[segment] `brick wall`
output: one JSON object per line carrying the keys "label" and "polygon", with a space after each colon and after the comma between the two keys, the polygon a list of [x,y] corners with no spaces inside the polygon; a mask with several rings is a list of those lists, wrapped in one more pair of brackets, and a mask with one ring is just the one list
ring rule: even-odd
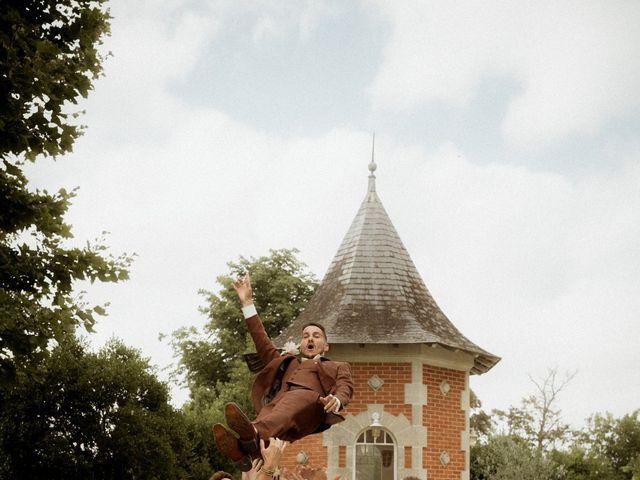
{"label": "brick wall", "polygon": [[[423,407],[423,423],[427,428],[428,441],[422,457],[423,465],[411,465],[410,448],[399,449],[397,454],[404,457],[406,468],[427,468],[429,480],[459,480],[465,465],[464,453],[460,447],[460,436],[465,427],[465,413],[461,408],[461,394],[465,386],[465,372],[424,365],[423,370],[423,382],[427,385],[428,395],[428,404]],[[412,422],[412,407],[404,402],[404,385],[412,381],[410,363],[353,362],[351,365],[355,388],[354,395],[346,411],[354,416],[367,411],[367,404],[385,404],[384,411],[395,416],[403,413]],[[285,453],[282,465],[292,469],[296,464],[296,456],[302,449],[307,455],[309,464],[315,466],[327,466],[328,457],[327,448],[322,445],[322,434],[314,434],[290,445]],[[378,391],[373,391],[367,382],[374,374],[385,380],[383,385]],[[440,453],[445,450],[450,456],[450,463],[444,467],[440,461]],[[444,379],[449,383],[450,390],[446,396],[441,393],[440,384]],[[345,448],[340,448],[339,455],[341,467],[345,466]]]}
{"label": "brick wall", "polygon": [[[364,362],[351,364],[352,372],[355,388],[354,396],[348,407],[348,413],[355,415],[367,410],[367,404],[384,404],[386,412],[396,416],[401,413],[411,420],[411,406],[404,403],[404,385],[411,382],[411,363],[390,363]],[[384,382],[383,386],[375,392],[367,383],[373,375],[379,376]]]}
{"label": "brick wall", "polygon": [[[428,432],[427,447],[423,452],[423,462],[428,471],[429,480],[459,480],[461,471],[465,469],[465,459],[460,442],[461,433],[465,428],[465,413],[461,408],[461,394],[465,387],[465,372],[424,365],[423,370],[423,380],[428,390],[428,403],[423,409],[423,420]],[[446,396],[441,393],[440,384],[444,379],[449,383],[450,390]],[[444,467],[440,460],[440,455],[444,450],[449,454],[450,463]]]}
{"label": "brick wall", "polygon": [[304,451],[308,458],[308,464],[314,466],[319,466],[326,467],[327,463],[327,449],[322,444],[322,434],[313,434],[295,442],[288,446],[280,465],[289,469],[293,469],[296,465],[296,456],[300,451]]}
{"label": "brick wall", "polygon": [[[351,366],[354,385],[354,394],[345,412],[355,415],[367,410],[367,404],[384,404],[386,412],[396,416],[403,413],[407,418],[411,419],[411,406],[404,403],[404,383],[411,383],[411,363],[396,363],[352,362]],[[298,441],[289,446],[283,458],[282,465],[288,468],[295,466],[296,456],[301,450],[306,453],[310,464],[316,466],[320,465],[327,466],[327,448],[322,446],[322,434],[315,434]],[[367,382],[373,375],[377,375],[384,380],[384,384],[378,391],[373,391]]]}

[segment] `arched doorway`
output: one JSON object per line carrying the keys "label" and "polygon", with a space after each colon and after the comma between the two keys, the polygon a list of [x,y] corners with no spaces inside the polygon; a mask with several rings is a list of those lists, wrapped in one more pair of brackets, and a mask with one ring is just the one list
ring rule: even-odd
{"label": "arched doorway", "polygon": [[390,433],[383,428],[377,427],[371,427],[362,432],[357,438],[355,448],[355,480],[396,480],[396,444]]}

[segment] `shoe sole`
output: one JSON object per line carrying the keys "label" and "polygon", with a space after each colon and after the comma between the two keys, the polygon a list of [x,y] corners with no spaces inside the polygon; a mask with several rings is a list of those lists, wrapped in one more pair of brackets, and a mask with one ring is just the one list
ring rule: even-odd
{"label": "shoe sole", "polygon": [[250,420],[242,411],[237,404],[231,402],[231,403],[226,404],[224,412],[226,421],[229,428],[238,434],[240,439],[245,441],[250,440],[254,440],[257,434]]}
{"label": "shoe sole", "polygon": [[230,402],[225,405],[225,419],[229,428],[239,436],[239,443],[241,448],[251,456],[256,458],[260,457],[259,440],[256,432],[248,417],[244,413],[237,404]]}
{"label": "shoe sole", "polygon": [[230,459],[241,471],[246,472],[250,471],[252,467],[251,458],[243,452],[239,446],[238,440],[231,431],[221,424],[214,424],[212,429],[216,445],[221,454]]}

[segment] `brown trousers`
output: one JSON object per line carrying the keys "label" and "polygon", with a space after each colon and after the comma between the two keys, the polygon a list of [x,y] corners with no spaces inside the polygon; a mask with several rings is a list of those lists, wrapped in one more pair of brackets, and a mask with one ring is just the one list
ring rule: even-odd
{"label": "brown trousers", "polygon": [[323,405],[319,400],[320,396],[317,392],[305,389],[280,391],[272,401],[261,409],[253,423],[260,437],[267,442],[270,437],[292,442],[312,433],[314,433],[324,420],[325,416]]}

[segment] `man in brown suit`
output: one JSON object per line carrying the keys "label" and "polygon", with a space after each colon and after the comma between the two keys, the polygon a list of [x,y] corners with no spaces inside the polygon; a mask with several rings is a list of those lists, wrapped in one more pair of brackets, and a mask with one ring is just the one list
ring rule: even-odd
{"label": "man in brown suit", "polygon": [[225,417],[229,428],[237,434],[239,439],[223,425],[217,424],[213,427],[215,439],[220,451],[231,459],[243,469],[250,465],[250,456],[259,456],[258,440],[262,439],[266,442],[273,437],[292,442],[312,433],[320,432],[345,419],[339,413],[348,403],[353,393],[353,384],[349,363],[331,361],[323,356],[330,349],[324,329],[320,324],[309,324],[303,329],[300,347],[300,359],[290,353],[281,353],[274,345],[265,330],[253,304],[249,274],[233,283],[240,299],[247,325],[259,355],[265,366],[257,375],[252,388],[251,399],[258,416],[252,423],[237,406],[231,402],[225,406]]}

